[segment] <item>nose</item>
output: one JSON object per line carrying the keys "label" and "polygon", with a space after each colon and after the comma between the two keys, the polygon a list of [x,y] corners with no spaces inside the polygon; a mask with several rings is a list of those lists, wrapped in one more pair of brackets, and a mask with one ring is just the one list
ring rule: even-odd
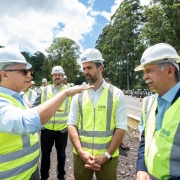
{"label": "nose", "polygon": [[148,79],[147,73],[144,72],[143,79],[144,80]]}
{"label": "nose", "polygon": [[84,69],[84,73],[85,75],[88,74],[89,70],[88,72],[88,69]]}

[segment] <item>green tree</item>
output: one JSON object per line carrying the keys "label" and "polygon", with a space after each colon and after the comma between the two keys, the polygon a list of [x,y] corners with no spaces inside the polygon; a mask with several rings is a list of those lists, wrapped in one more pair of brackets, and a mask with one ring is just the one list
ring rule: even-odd
{"label": "green tree", "polygon": [[[45,63],[49,64],[49,72],[51,72],[52,67],[55,66],[59,65],[62,66],[68,78],[69,82],[75,82],[77,74],[78,74],[80,70],[80,66],[77,62],[78,59],[80,54],[80,48],[76,42],[68,38],[62,37],[60,38],[58,38],[54,39],[54,40],[50,47],[49,46],[46,50],[48,54],[47,59],[44,63],[47,62]],[[45,66],[44,64],[42,69],[44,70]],[[48,59],[48,63],[47,61]]]}
{"label": "green tree", "polygon": [[180,22],[180,4],[178,0],[153,0],[152,2],[151,0],[151,5],[146,7],[144,13],[146,17],[146,23],[145,23],[143,28],[142,29],[142,36],[145,40],[148,45],[154,45],[154,44],[162,42],[171,44],[180,54],[180,30],[179,26]]}
{"label": "green tree", "polygon": [[114,84],[122,89],[128,89],[134,87],[139,81],[135,78],[136,74],[133,69],[139,64],[140,55],[142,54],[142,43],[140,39],[141,30],[140,28],[144,21],[144,17],[142,14],[142,8],[139,0],[133,1],[135,0],[124,0],[111,18],[111,24],[105,27],[97,42],[96,43],[96,47],[100,49],[106,61],[105,63],[108,67],[105,66],[105,73],[109,75],[112,80],[113,84]]}

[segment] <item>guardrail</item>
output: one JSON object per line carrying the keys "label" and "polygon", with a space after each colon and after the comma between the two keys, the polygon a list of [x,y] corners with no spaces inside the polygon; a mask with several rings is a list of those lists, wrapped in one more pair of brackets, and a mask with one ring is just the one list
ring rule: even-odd
{"label": "guardrail", "polygon": [[135,116],[130,114],[128,114],[127,117],[128,124],[128,128],[126,132],[130,135],[134,137],[137,137],[138,139],[139,135],[138,126],[139,125],[140,117]]}

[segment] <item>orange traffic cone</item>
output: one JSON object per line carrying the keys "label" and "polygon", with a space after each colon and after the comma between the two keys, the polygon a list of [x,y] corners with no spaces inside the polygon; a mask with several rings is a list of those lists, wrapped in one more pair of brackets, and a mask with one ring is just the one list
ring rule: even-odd
{"label": "orange traffic cone", "polygon": [[140,95],[140,100],[138,101],[142,102],[142,99]]}

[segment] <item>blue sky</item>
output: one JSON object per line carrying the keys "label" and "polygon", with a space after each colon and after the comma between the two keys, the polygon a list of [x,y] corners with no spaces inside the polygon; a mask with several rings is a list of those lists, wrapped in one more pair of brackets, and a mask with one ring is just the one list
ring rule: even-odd
{"label": "blue sky", "polygon": [[[111,16],[119,6],[122,0],[52,0],[47,0],[41,1],[33,0],[29,1],[21,0],[5,0],[7,1],[0,0],[0,13],[1,11],[0,22],[1,26],[0,31],[0,44],[7,47],[11,47],[15,49],[19,49],[24,50],[28,52],[33,53],[40,51],[46,54],[45,49],[49,47],[55,37],[67,37],[72,39],[77,42],[81,49],[81,51],[85,50],[85,49],[94,47],[96,41],[101,33],[103,28],[109,21]],[[150,1],[146,0],[141,0],[142,4],[146,4]]]}

